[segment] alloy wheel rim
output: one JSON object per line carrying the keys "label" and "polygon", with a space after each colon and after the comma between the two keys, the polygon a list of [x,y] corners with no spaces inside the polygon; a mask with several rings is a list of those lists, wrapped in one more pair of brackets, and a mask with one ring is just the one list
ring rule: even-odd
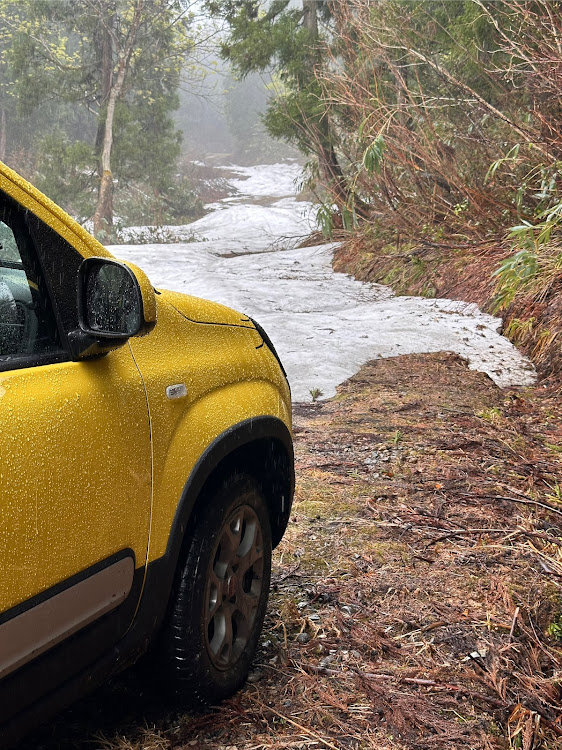
{"label": "alloy wheel rim", "polygon": [[207,650],[210,660],[217,669],[224,671],[234,666],[242,654],[252,634],[263,587],[264,556],[263,551],[263,536],[260,522],[254,509],[247,505],[241,505],[233,511],[221,528],[217,537],[217,542],[207,572],[205,591],[205,613],[204,626]]}

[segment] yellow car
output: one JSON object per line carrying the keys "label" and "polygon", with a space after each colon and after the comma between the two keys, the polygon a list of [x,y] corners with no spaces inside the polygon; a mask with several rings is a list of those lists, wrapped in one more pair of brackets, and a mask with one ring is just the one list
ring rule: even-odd
{"label": "yellow car", "polygon": [[245,680],[257,645],[268,598],[272,548],[278,544],[288,523],[294,486],[290,391],[279,357],[262,328],[245,315],[201,299],[154,289],[139,267],[119,262],[75,221],[32,186],[0,162],[0,747],[13,743],[26,731],[117,671],[134,662],[152,643],[162,677],[192,705],[213,704],[235,691]]}

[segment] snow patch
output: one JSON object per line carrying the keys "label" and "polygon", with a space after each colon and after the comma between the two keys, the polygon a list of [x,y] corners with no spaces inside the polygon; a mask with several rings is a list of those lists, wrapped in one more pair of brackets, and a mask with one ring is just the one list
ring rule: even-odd
{"label": "snow patch", "polygon": [[297,164],[278,163],[278,164],[249,167],[232,166],[223,168],[240,175],[242,179],[230,179],[229,183],[243,195],[253,197],[294,197],[298,189],[298,184],[302,178],[302,168]]}
{"label": "snow patch", "polygon": [[[310,389],[320,389],[326,398],[335,394],[335,386],[354,374],[368,359],[412,353],[452,351],[467,359],[470,368],[485,372],[501,387],[532,384],[536,375],[530,362],[499,332],[501,320],[481,312],[476,305],[448,300],[395,296],[387,286],[363,283],[332,270],[331,261],[335,245],[295,248],[296,239],[314,228],[312,204],[297,201],[293,195],[268,206],[247,203],[226,206],[183,228],[200,240],[173,244],[131,245],[110,248],[113,253],[136,263],[147,272],[155,286],[212,299],[256,318],[266,328],[287,370],[295,401],[310,400]],[[257,199],[277,188],[285,190],[300,168],[296,164],[238,168],[247,178],[245,185]]]}

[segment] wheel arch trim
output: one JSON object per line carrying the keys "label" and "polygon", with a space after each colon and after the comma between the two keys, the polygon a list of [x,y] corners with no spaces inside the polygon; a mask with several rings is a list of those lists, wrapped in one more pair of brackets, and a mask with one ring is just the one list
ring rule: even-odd
{"label": "wheel arch trim", "polygon": [[[286,452],[290,467],[289,486],[289,495],[285,512],[289,513],[295,486],[293,445],[290,431],[281,419],[269,416],[251,417],[232,426],[222,433],[210,444],[199,458],[192,470],[183,489],[171,526],[165,556],[173,554],[173,548],[177,547],[178,554],[194,507],[203,487],[220,464],[237,450],[254,442],[265,439],[274,440],[282,444]],[[274,545],[280,540],[276,538]]]}
{"label": "wheel arch trim", "polygon": [[238,449],[257,441],[272,440],[281,444],[286,452],[289,468],[287,503],[282,513],[281,524],[273,535],[274,547],[280,540],[290,513],[295,485],[293,444],[290,430],[281,419],[269,416],[260,416],[247,419],[230,427],[218,436],[201,455],[190,473],[182,491],[169,532],[167,546],[164,554],[148,563],[144,588],[138,612],[131,630],[146,642],[150,641],[163,621],[186,532],[193,517],[192,513],[204,487],[219,466]]}

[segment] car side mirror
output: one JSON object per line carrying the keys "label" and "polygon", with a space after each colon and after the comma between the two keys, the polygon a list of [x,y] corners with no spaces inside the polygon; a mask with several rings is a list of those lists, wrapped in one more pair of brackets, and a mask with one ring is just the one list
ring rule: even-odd
{"label": "car side mirror", "polygon": [[113,259],[92,257],[83,261],[79,269],[78,288],[78,316],[80,329],[71,333],[69,337],[74,354],[78,359],[104,353],[124,345],[129,337],[144,335],[149,332],[156,322],[156,300],[154,291],[145,273],[137,267],[128,263],[123,263]]}

